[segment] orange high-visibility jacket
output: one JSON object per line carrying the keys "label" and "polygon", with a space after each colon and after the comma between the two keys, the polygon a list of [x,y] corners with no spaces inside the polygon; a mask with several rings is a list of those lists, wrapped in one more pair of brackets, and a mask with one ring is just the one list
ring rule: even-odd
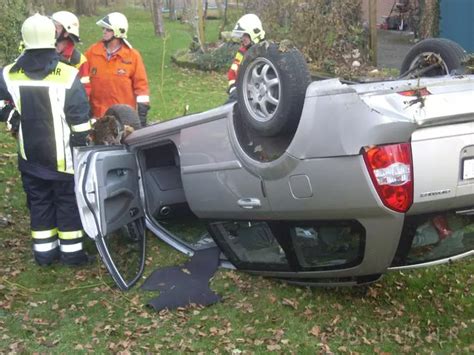
{"label": "orange high-visibility jacket", "polygon": [[101,40],[90,47],[85,54],[89,63],[91,88],[90,101],[93,117],[101,118],[109,107],[115,104],[127,104],[136,109],[137,103],[149,103],[149,87],[145,67],[143,61],[139,52],[123,43],[120,49],[116,52],[108,60],[106,49]]}

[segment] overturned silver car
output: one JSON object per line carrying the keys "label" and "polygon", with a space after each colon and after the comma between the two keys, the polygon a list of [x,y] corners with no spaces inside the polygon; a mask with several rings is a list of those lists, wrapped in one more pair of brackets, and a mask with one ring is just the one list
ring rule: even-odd
{"label": "overturned silver car", "polygon": [[336,79],[312,81],[300,52],[292,48],[281,51],[277,45],[265,43],[250,49],[239,72],[239,100],[206,112],[185,116],[137,130],[127,137],[124,145],[84,147],[76,151],[76,192],[84,228],[87,234],[96,241],[100,255],[120,288],[127,289],[139,279],[144,267],[146,228],[173,247],[187,254],[217,245],[221,251],[221,265],[302,284],[361,284],[375,281],[388,270],[437,264],[474,254],[474,76],[451,72],[460,66],[465,51],[453,42],[439,39],[420,42],[407,56],[403,77],[392,81],[349,83]]}

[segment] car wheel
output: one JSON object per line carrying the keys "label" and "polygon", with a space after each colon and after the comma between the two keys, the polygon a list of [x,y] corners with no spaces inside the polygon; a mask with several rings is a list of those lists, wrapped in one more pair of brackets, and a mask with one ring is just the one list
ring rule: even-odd
{"label": "car wheel", "polygon": [[141,128],[140,120],[137,112],[133,108],[128,105],[124,104],[116,104],[109,107],[105,113],[106,117],[108,115],[114,116],[123,126],[129,126],[135,129]]}
{"label": "car wheel", "polygon": [[238,103],[239,110],[243,119],[262,136],[275,136],[281,133],[287,134],[296,130],[303,107],[306,89],[311,81],[311,77],[303,55],[292,45],[283,46],[265,41],[257,45],[252,46],[247,52],[239,70],[237,85]]}
{"label": "car wheel", "polygon": [[462,68],[462,62],[466,55],[465,50],[457,43],[447,39],[439,38],[429,38],[421,41],[410,49],[403,61],[400,72],[402,77],[430,77],[448,75],[454,70]]}

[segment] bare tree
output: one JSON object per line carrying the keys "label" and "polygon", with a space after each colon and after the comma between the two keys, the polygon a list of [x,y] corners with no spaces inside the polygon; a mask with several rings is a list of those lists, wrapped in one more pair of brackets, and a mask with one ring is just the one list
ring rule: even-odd
{"label": "bare tree", "polygon": [[183,0],[183,7],[181,19],[181,22],[186,23],[191,23],[194,16],[193,15],[195,11],[194,12],[193,5],[193,0]]}
{"label": "bare tree", "polygon": [[221,23],[219,29],[219,38],[221,38],[221,34],[227,24],[227,16],[228,0],[224,0],[224,4],[223,5],[222,0],[216,0],[216,5],[218,9],[219,15],[220,20],[221,18]]}
{"label": "bare tree", "polygon": [[75,0],[65,0],[64,4],[65,8],[74,8],[76,7]]}
{"label": "bare tree", "polygon": [[86,16],[96,15],[97,11],[97,0],[76,0],[75,2],[76,14],[79,15],[88,15]]}
{"label": "bare tree", "polygon": [[177,19],[176,12],[175,4],[175,0],[168,0],[169,15],[169,19],[174,21],[175,20]]}
{"label": "bare tree", "polygon": [[153,0],[152,3],[153,20],[155,32],[155,35],[159,37],[163,37],[165,34],[164,24],[163,19],[162,13],[163,1],[161,0]]}
{"label": "bare tree", "polygon": [[207,4],[207,0],[198,0],[196,1],[197,9],[197,15],[198,15],[196,27],[198,39],[201,48],[204,53],[205,50],[205,18],[207,10],[207,7],[205,12],[204,10],[203,12],[203,1]]}

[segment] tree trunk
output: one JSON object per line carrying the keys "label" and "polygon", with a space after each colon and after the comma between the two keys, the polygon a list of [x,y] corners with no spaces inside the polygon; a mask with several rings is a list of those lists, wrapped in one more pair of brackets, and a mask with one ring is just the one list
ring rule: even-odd
{"label": "tree trunk", "polygon": [[218,9],[219,15],[219,17],[221,21],[221,23],[219,27],[219,31],[218,38],[221,39],[221,35],[224,30],[226,25],[227,25],[227,12],[228,0],[224,0],[224,4],[222,4],[222,0],[216,0],[216,5]]}
{"label": "tree trunk", "polygon": [[208,0],[204,0],[204,10],[202,16],[202,28],[203,38],[203,42],[204,44],[205,37],[206,23],[208,11]]}
{"label": "tree trunk", "polygon": [[163,22],[162,9],[163,1],[161,0],[153,0],[152,4],[153,20],[155,32],[155,35],[159,37],[163,37],[165,34],[164,24]]}
{"label": "tree trunk", "polygon": [[169,0],[169,19],[175,21],[177,19],[176,12],[175,4],[175,0]]}
{"label": "tree trunk", "polygon": [[84,15],[89,16],[96,15],[97,5],[97,0],[77,0],[75,1],[76,5],[76,15]]}
{"label": "tree trunk", "polygon": [[203,9],[203,0],[198,0],[196,1],[197,5],[197,13],[198,17],[197,22],[197,32],[198,40],[201,48],[204,53],[205,51],[205,20],[204,16],[205,16]]}
{"label": "tree trunk", "polygon": [[152,5],[150,1],[148,0],[143,0],[143,8],[147,11],[151,11],[152,7]]}
{"label": "tree trunk", "polygon": [[76,8],[75,0],[66,0],[64,5],[66,9],[67,8]]}
{"label": "tree trunk", "polygon": [[181,22],[186,23],[192,23],[193,14],[194,12],[192,4],[193,3],[192,0],[183,0],[183,9],[181,18]]}
{"label": "tree trunk", "polygon": [[370,41],[369,45],[370,51],[370,59],[373,65],[377,66],[377,31],[376,22],[377,4],[376,0],[369,0],[369,19],[370,37]]}

